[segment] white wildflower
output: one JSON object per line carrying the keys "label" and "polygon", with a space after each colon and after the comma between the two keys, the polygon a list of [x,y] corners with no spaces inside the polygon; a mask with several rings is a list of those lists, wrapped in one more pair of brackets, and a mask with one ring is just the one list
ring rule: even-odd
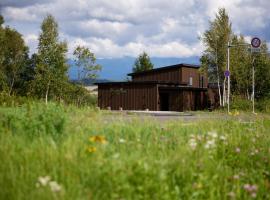
{"label": "white wildflower", "polygon": [[124,139],[120,138],[119,141],[119,143],[125,143],[127,141]]}
{"label": "white wildflower", "polygon": [[189,145],[194,151],[196,149],[197,145],[197,143],[195,139],[193,138],[192,137],[189,141]]}
{"label": "white wildflower", "polygon": [[41,186],[46,186],[50,180],[51,178],[48,176],[44,176],[46,177],[39,177],[38,180],[37,187],[40,183]]}
{"label": "white wildflower", "polygon": [[61,187],[56,181],[53,181],[49,182],[49,185],[51,189],[51,191],[56,192],[60,192],[61,191]]}
{"label": "white wildflower", "polygon": [[215,147],[215,140],[208,140],[206,144],[205,143],[205,148],[208,149]]}
{"label": "white wildflower", "polygon": [[241,151],[241,150],[238,146],[235,150],[236,153],[240,153]]}
{"label": "white wildflower", "polygon": [[216,132],[214,131],[210,131],[212,132],[208,132],[208,136],[209,135],[214,138],[217,138],[218,136]]}
{"label": "white wildflower", "polygon": [[227,139],[226,136],[222,135],[220,136],[220,140],[225,141]]}

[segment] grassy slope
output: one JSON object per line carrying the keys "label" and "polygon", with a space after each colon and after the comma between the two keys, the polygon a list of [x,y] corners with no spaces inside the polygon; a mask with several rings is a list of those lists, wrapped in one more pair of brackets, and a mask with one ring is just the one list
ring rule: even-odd
{"label": "grassy slope", "polygon": [[[235,199],[253,199],[252,195],[259,199],[270,199],[270,140],[269,136],[270,124],[270,118],[266,115],[259,115],[253,119],[254,123],[239,123],[239,117],[232,117],[228,120],[218,121],[203,121],[195,123],[172,122],[165,124],[149,121],[134,120],[130,122],[107,122],[102,119],[102,114],[89,109],[79,109],[50,104],[46,107],[42,104],[33,104],[15,108],[0,108],[0,199],[73,199],[214,199],[230,199],[233,195]],[[52,192],[49,185],[37,187],[38,177],[49,176],[61,186],[61,192]],[[105,141],[99,137],[100,141],[93,142],[88,138],[95,135],[105,136]]]}

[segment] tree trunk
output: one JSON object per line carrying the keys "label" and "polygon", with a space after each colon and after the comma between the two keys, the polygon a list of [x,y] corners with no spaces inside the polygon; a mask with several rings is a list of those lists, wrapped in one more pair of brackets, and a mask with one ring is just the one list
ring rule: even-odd
{"label": "tree trunk", "polygon": [[46,88],[45,100],[45,104],[49,103],[48,102],[48,96],[50,85],[50,81],[49,81]]}
{"label": "tree trunk", "polygon": [[224,78],[223,87],[223,105],[222,106],[224,107],[227,101],[226,94],[226,77]]}
{"label": "tree trunk", "polygon": [[219,103],[221,107],[222,105],[222,100],[220,88],[220,83],[219,74],[219,70],[217,65],[217,73],[218,85],[219,99]]}
{"label": "tree trunk", "polygon": [[9,91],[9,95],[10,97],[13,89],[13,88],[15,80],[14,76],[12,79],[12,80]]}

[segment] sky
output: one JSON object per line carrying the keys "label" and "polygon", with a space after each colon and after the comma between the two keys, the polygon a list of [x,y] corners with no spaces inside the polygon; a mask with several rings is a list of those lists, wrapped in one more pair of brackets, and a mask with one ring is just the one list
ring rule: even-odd
{"label": "sky", "polygon": [[145,51],[152,57],[173,57],[186,58],[194,56],[200,56],[204,49],[202,44],[199,39],[202,34],[209,26],[209,20],[213,20],[218,9],[222,7],[226,8],[229,14],[233,27],[234,32],[238,34],[243,34],[249,41],[253,36],[257,36],[269,42],[270,40],[270,0],[162,0],[35,0],[0,0],[0,13],[5,17],[5,24],[19,31],[23,36],[26,43],[30,48],[30,54],[37,51],[38,38],[40,33],[40,25],[42,21],[47,14],[52,14],[56,19],[58,23],[60,40],[64,40],[68,42],[69,51],[68,55],[70,58],[74,49],[77,45],[83,45],[89,47],[94,54],[99,58],[117,58],[127,56],[135,57],[143,51]]}

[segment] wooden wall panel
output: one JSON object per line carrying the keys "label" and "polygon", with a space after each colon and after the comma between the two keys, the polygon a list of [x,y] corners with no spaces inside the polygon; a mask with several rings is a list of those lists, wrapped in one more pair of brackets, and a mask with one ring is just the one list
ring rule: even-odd
{"label": "wooden wall panel", "polygon": [[119,110],[120,106],[124,110],[143,110],[147,109],[152,110],[157,110],[157,93],[156,91],[157,85],[153,84],[127,84],[111,85],[99,85],[98,92],[99,93],[98,98],[98,106],[102,109],[106,109],[110,106],[112,110]]}
{"label": "wooden wall panel", "polygon": [[168,82],[181,83],[181,70],[178,68],[174,68],[176,69],[168,69],[163,71],[159,71],[143,74],[134,75],[132,78],[132,81],[161,81]]}

